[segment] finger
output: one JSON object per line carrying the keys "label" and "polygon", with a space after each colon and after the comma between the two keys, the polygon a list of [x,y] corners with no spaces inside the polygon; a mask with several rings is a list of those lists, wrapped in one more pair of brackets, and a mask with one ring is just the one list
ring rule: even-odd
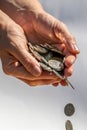
{"label": "finger", "polygon": [[28,72],[22,64],[18,61],[17,60],[17,59],[10,55],[7,56],[7,54],[4,58],[3,56],[1,57],[2,63],[2,67],[3,65],[4,72],[15,77],[24,78],[30,80],[45,79],[56,79],[61,80],[59,79],[58,78],[55,74],[47,72],[48,71],[43,71],[40,76],[37,77],[32,75],[32,74]]}
{"label": "finger", "polygon": [[52,46],[56,48],[62,52],[64,55],[65,53],[64,54],[65,48],[65,44],[53,44]]}
{"label": "finger", "polygon": [[[46,13],[42,16],[44,17],[39,18],[41,19],[39,25],[41,24],[41,28],[38,28],[40,26],[35,26],[36,30],[37,28],[36,32],[37,32],[38,29],[40,33],[41,31],[41,34],[43,34],[46,40],[46,42],[53,44],[56,43],[58,44],[61,43],[59,44],[64,43],[67,47],[69,52],[70,51],[71,53],[78,54],[80,52],[76,44],[76,40],[75,39],[68,29],[65,24],[58,20],[53,17],[47,13]],[[43,24],[44,23],[46,24]]]}
{"label": "finger", "polygon": [[59,79],[55,74],[50,74],[49,72],[45,72],[43,71],[41,75],[37,77],[32,75],[31,73],[27,72],[25,68],[22,66],[19,68],[13,69],[16,71],[12,71],[11,74],[16,77],[24,79],[33,81],[34,80],[47,80],[45,79],[50,80],[58,79],[56,80],[60,81],[60,77]]}
{"label": "finger", "polygon": [[70,33],[66,25],[60,21],[58,19],[56,22],[56,26],[54,28],[55,36],[59,39],[60,39],[61,42],[65,43],[69,51],[75,54],[78,54],[80,52],[76,44],[76,41],[72,34]]}
{"label": "finger", "polygon": [[13,48],[11,54],[15,56],[26,69],[27,71],[31,73],[31,74],[35,76],[39,76],[40,75],[42,70],[41,69],[40,65],[36,59],[24,48],[20,47],[16,47],[18,48]]}
{"label": "finger", "polygon": [[69,67],[74,64],[75,60],[76,60],[76,56],[71,54],[66,54],[65,58],[64,59],[64,63],[66,67]]}
{"label": "finger", "polygon": [[66,81],[63,80],[59,83],[63,86],[68,86],[68,83],[67,85]]}
{"label": "finger", "polygon": [[58,87],[59,83],[55,83],[51,85],[55,86],[53,87]]}
{"label": "finger", "polygon": [[[21,64],[25,67],[27,71],[31,73],[31,74],[35,76],[39,76],[41,73],[41,69],[40,65],[36,59],[30,54],[28,50],[27,41],[25,36],[23,32],[20,32],[20,31],[16,29],[15,32],[14,34],[14,32],[10,32],[11,37],[10,35],[10,37],[12,42],[10,43],[10,47],[8,47],[8,51],[15,57],[19,60]],[[17,31],[17,35],[16,33]]]}
{"label": "finger", "polygon": [[45,80],[47,79],[43,80],[36,80],[32,81],[24,79],[17,78],[19,79],[26,83],[30,86],[35,86],[46,85],[50,85],[55,83],[56,82],[58,81],[52,79],[50,80]]}
{"label": "finger", "polygon": [[[37,24],[34,25],[34,28],[37,33],[39,32],[39,34],[42,34],[45,38],[47,43],[48,42],[49,44],[49,40],[52,44],[52,42],[55,43],[62,43],[66,44],[67,47],[69,51],[75,54],[78,54],[79,52],[79,50],[76,44],[76,43],[75,39],[69,31],[65,24],[60,21],[56,19],[52,16],[45,12],[44,11],[43,15],[41,15],[37,18],[39,19]],[[41,27],[41,28],[38,27],[42,26]]]}
{"label": "finger", "polygon": [[64,71],[64,76],[67,77],[71,76],[73,72],[73,66],[71,66],[69,67],[68,68],[66,67]]}

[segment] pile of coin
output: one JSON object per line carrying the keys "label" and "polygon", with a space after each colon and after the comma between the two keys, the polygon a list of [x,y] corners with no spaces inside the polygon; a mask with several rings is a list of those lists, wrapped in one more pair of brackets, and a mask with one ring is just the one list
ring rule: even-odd
{"label": "pile of coin", "polygon": [[48,44],[47,43],[43,44],[39,44],[31,43],[29,41],[28,45],[29,47],[29,51],[31,54],[32,55],[37,59],[41,66],[43,70],[47,70],[46,71],[54,73],[54,74],[60,78],[60,79],[65,80],[65,81],[67,84],[68,85],[73,89],[74,89],[73,85],[71,83],[68,79],[69,78],[66,78],[64,74],[65,66],[64,62],[65,56],[63,53],[56,48],[55,48]]}
{"label": "pile of coin", "polygon": [[[65,106],[64,111],[65,115],[68,116],[72,116],[74,114],[75,110],[75,108],[73,104],[71,103],[69,103]],[[68,120],[65,122],[65,126],[66,130],[73,130],[73,126],[70,120]]]}

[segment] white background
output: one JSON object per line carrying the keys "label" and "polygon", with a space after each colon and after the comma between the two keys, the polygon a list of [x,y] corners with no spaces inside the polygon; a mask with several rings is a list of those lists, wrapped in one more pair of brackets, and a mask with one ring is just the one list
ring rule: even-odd
{"label": "white background", "polygon": [[[1,65],[0,66],[0,130],[65,130],[65,120],[70,119],[73,125],[74,130],[86,130],[87,128],[87,81],[86,77],[87,71],[87,57],[86,59],[87,53],[87,4],[86,0],[75,0],[77,1],[69,0],[50,0],[50,2],[46,0],[40,0],[40,1],[45,9],[47,11],[51,14],[60,19],[65,23],[76,38],[80,51],[81,52],[74,66],[74,73],[70,80],[75,87],[74,91],[69,87],[64,88],[60,86],[56,88],[49,86],[34,88],[29,87],[29,86],[22,82],[12,77],[8,76],[7,76],[3,73]],[[76,110],[73,116],[69,117],[65,116],[64,111],[64,106],[69,102],[74,104]]]}

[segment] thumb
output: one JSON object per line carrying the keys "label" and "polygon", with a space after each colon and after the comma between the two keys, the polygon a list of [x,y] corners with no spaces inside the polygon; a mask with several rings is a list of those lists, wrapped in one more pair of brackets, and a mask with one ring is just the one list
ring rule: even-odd
{"label": "thumb", "polygon": [[34,76],[39,76],[41,73],[41,69],[40,65],[36,59],[23,47],[24,48],[16,48],[16,50],[11,52],[13,53],[13,54],[20,62],[25,68],[25,69],[29,72]]}

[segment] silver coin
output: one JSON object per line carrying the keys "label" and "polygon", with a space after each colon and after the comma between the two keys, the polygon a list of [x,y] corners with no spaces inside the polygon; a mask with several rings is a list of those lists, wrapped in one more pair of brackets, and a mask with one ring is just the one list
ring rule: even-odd
{"label": "silver coin", "polygon": [[65,115],[70,116],[72,116],[74,114],[75,110],[75,108],[73,104],[70,103],[66,105],[64,109],[64,111]]}
{"label": "silver coin", "polygon": [[66,130],[73,130],[73,128],[72,124],[70,120],[67,120],[65,124],[65,126]]}
{"label": "silver coin", "polygon": [[58,71],[60,71],[64,69],[64,64],[60,61],[56,59],[58,58],[52,58],[52,59],[48,61],[49,66],[50,66],[54,69]]}

